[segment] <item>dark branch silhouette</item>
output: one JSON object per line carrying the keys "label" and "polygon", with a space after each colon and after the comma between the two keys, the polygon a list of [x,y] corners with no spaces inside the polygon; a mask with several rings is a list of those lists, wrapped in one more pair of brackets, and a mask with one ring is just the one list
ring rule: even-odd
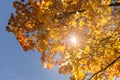
{"label": "dark branch silhouette", "polygon": [[120,3],[116,2],[117,3],[112,3],[107,6],[120,6]]}
{"label": "dark branch silhouette", "polygon": [[54,21],[57,17],[57,19],[61,19],[66,17],[70,17],[69,16],[76,13],[77,12],[81,13],[87,10],[82,9],[84,10],[78,10],[70,12],[66,12],[59,15],[55,14],[53,18]]}
{"label": "dark branch silhouette", "polygon": [[108,68],[112,65],[117,61],[120,59],[120,57],[119,55],[116,59],[106,66],[106,67],[99,71],[93,74],[89,80],[90,80],[95,76]]}

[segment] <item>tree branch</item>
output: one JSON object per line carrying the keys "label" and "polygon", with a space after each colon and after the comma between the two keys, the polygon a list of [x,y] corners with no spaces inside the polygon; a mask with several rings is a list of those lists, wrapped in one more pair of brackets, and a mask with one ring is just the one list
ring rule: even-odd
{"label": "tree branch", "polygon": [[[61,14],[57,16],[56,14],[55,17],[59,19],[60,19],[64,17],[67,17],[71,15],[76,13],[77,12],[81,13],[87,10],[82,9],[84,10],[79,10],[71,12],[66,12]],[[120,6],[120,2],[114,2],[116,3],[112,3],[107,6]]]}
{"label": "tree branch", "polygon": [[116,3],[112,3],[107,6],[120,6],[120,2],[114,2]]}
{"label": "tree branch", "polygon": [[[111,38],[120,34],[120,31],[117,29],[120,27],[117,27],[111,35],[107,37],[102,39],[101,41],[100,39],[100,43],[105,42],[103,43],[107,43]],[[115,34],[115,32],[117,32],[118,30],[118,34]]]}
{"label": "tree branch", "polygon": [[81,13],[87,10],[82,9],[84,10],[78,10],[70,12],[65,12],[61,14],[57,15],[56,13],[53,18],[53,19],[58,18],[56,19],[61,19],[65,17],[69,17],[71,15],[76,13],[77,12]]}
{"label": "tree branch", "polygon": [[[81,13],[87,10],[82,9],[84,10],[79,10],[71,12],[66,12],[59,15],[55,15],[54,18],[61,19],[64,17],[67,17],[71,15],[76,13],[77,12]],[[120,2],[115,2],[117,3],[112,3],[107,6],[120,6]]]}
{"label": "tree branch", "polygon": [[109,64],[103,69],[93,74],[89,80],[90,80],[95,76],[108,68],[112,65],[117,61],[120,59],[120,57],[119,55],[116,59]]}

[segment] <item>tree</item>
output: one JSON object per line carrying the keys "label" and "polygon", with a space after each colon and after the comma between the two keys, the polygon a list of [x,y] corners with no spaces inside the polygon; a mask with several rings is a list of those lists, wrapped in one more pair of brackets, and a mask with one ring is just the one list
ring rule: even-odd
{"label": "tree", "polygon": [[41,61],[43,65],[43,67],[48,67],[46,68],[50,69],[55,65],[61,66],[60,67],[58,71],[61,73],[65,74],[70,73],[70,80],[103,80],[113,80],[114,76],[119,77],[120,77],[120,0],[40,0],[34,1],[36,0],[32,0],[26,1],[22,0],[20,1],[14,1],[13,4],[14,7],[16,12],[11,14],[6,30],[13,33],[16,37],[16,38],[24,50],[25,51],[32,50],[36,50],[41,53],[42,57],[41,56]]}

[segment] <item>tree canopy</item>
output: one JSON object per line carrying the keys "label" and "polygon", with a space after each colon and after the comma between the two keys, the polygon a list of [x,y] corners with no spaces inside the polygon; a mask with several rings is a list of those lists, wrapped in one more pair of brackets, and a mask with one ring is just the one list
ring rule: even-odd
{"label": "tree canopy", "polygon": [[14,0],[13,5],[15,9],[15,13],[12,13],[9,20],[8,25],[6,28],[7,31],[13,33],[20,44],[24,50],[24,51],[33,50],[37,50],[42,56],[41,55],[41,60],[43,67],[50,69],[55,65],[59,65],[59,73],[66,74],[70,74],[70,80],[113,80],[114,77],[120,77],[120,0],[22,0],[20,1],[15,1]]}

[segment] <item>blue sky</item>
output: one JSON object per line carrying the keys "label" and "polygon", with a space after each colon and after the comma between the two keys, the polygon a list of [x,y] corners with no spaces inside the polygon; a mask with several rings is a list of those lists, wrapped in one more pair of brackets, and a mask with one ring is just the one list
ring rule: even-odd
{"label": "blue sky", "polygon": [[17,41],[14,35],[11,33],[6,32],[5,28],[6,28],[8,21],[10,15],[14,10],[12,6],[12,4],[13,0],[0,0],[0,80],[69,80],[69,77],[67,76],[61,75],[63,74],[58,74],[57,68],[55,68],[51,70],[49,70],[42,68],[40,60],[40,55],[39,53],[34,51],[33,53],[33,51],[25,52],[23,50]]}

